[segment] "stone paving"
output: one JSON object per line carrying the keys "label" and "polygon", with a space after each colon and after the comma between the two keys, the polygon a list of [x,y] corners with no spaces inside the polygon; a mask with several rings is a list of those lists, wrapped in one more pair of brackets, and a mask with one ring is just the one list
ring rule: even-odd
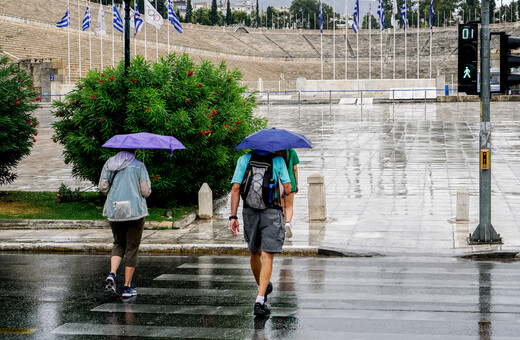
{"label": "stone paving", "polygon": [[[268,118],[269,126],[288,129],[302,133],[312,141],[314,149],[299,149],[300,192],[296,195],[293,228],[294,238],[286,240],[286,248],[321,247],[356,253],[410,253],[419,254],[432,253],[450,255],[482,250],[520,251],[520,213],[517,208],[520,202],[520,156],[517,151],[520,144],[520,112],[516,111],[517,103],[491,103],[492,134],[492,224],[503,238],[504,246],[467,246],[466,238],[478,225],[479,158],[478,153],[479,118],[479,102],[468,103],[429,103],[353,105],[260,106],[255,112]],[[19,180],[1,190],[55,190],[62,181],[74,187],[90,188],[90,183],[74,181],[70,176],[70,167],[64,166],[58,145],[44,139],[51,136],[49,110],[38,110],[41,123],[38,141],[31,155],[19,165]],[[228,204],[217,211],[216,219],[209,221],[197,221],[182,231],[152,231],[143,239],[143,244],[184,245],[210,244],[217,245],[243,246],[242,236],[233,240],[227,229]],[[307,177],[315,171],[324,175],[327,195],[327,222],[309,223],[307,211]],[[470,193],[470,223],[454,223],[456,208],[456,192],[464,186]]]}

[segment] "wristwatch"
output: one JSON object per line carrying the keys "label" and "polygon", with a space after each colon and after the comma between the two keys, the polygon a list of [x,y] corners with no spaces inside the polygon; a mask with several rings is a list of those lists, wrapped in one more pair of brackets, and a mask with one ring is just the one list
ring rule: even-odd
{"label": "wristwatch", "polygon": [[238,220],[238,217],[235,215],[231,215],[230,217],[229,215],[229,217],[230,222],[233,218],[234,219]]}

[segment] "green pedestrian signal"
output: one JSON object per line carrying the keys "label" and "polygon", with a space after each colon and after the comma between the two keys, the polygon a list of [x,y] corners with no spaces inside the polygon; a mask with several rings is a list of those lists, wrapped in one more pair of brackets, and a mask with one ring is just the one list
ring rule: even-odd
{"label": "green pedestrian signal", "polygon": [[468,94],[477,94],[477,90],[478,86],[477,82],[478,52],[478,23],[468,23],[464,24],[459,24],[458,39],[458,92],[465,92]]}

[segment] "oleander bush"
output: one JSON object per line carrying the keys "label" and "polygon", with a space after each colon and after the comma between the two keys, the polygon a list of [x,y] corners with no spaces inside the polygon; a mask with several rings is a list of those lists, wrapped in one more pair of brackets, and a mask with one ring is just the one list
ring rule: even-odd
{"label": "oleander bush", "polygon": [[30,154],[30,149],[36,141],[38,120],[32,115],[37,106],[36,102],[40,100],[32,86],[32,77],[24,71],[21,71],[17,65],[10,62],[6,55],[2,54],[0,49],[0,185],[8,184],[13,182],[17,176],[15,172],[16,167],[22,158]]}
{"label": "oleander bush", "polygon": [[108,68],[102,71],[92,70],[77,82],[76,89],[69,93],[64,101],[55,101],[53,113],[58,118],[54,125],[54,141],[63,144],[65,163],[73,165],[73,176],[97,183],[104,163],[107,159],[115,154],[117,150],[100,147],[111,137],[117,134],[144,132],[173,136],[186,146],[186,150],[175,150],[172,157],[169,150],[152,150],[138,151],[137,158],[145,161],[152,183],[152,201],[192,203],[196,201],[198,191],[204,182],[208,183],[216,196],[229,192],[231,179],[237,159],[245,152],[233,148],[250,134],[266,126],[266,119],[253,117],[253,109],[256,105],[254,96],[245,94],[246,87],[239,85],[242,75],[238,69],[228,70],[224,62],[217,66],[206,60],[197,65],[185,54],[179,55],[171,54],[157,62],[149,62],[138,56],[132,60],[126,76],[123,61],[115,68]]}

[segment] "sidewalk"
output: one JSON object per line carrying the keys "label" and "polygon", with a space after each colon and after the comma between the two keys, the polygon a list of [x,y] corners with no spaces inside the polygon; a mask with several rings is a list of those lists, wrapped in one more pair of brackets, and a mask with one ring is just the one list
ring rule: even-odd
{"label": "sidewalk", "polygon": [[[294,237],[285,241],[284,252],[313,255],[329,251],[351,256],[391,255],[395,254],[456,256],[485,251],[520,253],[520,156],[518,152],[520,129],[520,114],[515,109],[515,103],[492,103],[493,124],[492,174],[492,224],[503,239],[504,245],[468,247],[466,239],[478,225],[479,160],[478,155],[479,117],[479,103],[422,103],[417,104],[377,104],[360,107],[355,105],[263,106],[256,109],[257,114],[268,117],[269,125],[301,132],[313,142],[313,149],[298,149],[300,185],[295,201]],[[235,240],[228,229],[229,202],[217,211],[212,221],[197,220],[183,228],[175,230],[145,230],[141,250],[148,253],[190,253],[195,252],[246,253],[242,233]],[[107,251],[111,249],[112,236],[108,228],[89,228],[78,222],[79,227],[50,229],[43,222],[39,228],[21,229],[0,225],[0,250],[71,251]],[[50,141],[52,120],[48,109],[38,110],[40,122],[39,138],[30,156],[21,162],[18,173],[20,179],[1,190],[56,190],[62,181],[73,187],[89,188],[91,183],[74,181],[70,176],[70,167],[64,165],[60,147]],[[327,222],[309,223],[307,209],[307,177],[314,172],[324,174],[327,197]],[[454,223],[457,192],[462,186],[470,192],[470,223]]]}

